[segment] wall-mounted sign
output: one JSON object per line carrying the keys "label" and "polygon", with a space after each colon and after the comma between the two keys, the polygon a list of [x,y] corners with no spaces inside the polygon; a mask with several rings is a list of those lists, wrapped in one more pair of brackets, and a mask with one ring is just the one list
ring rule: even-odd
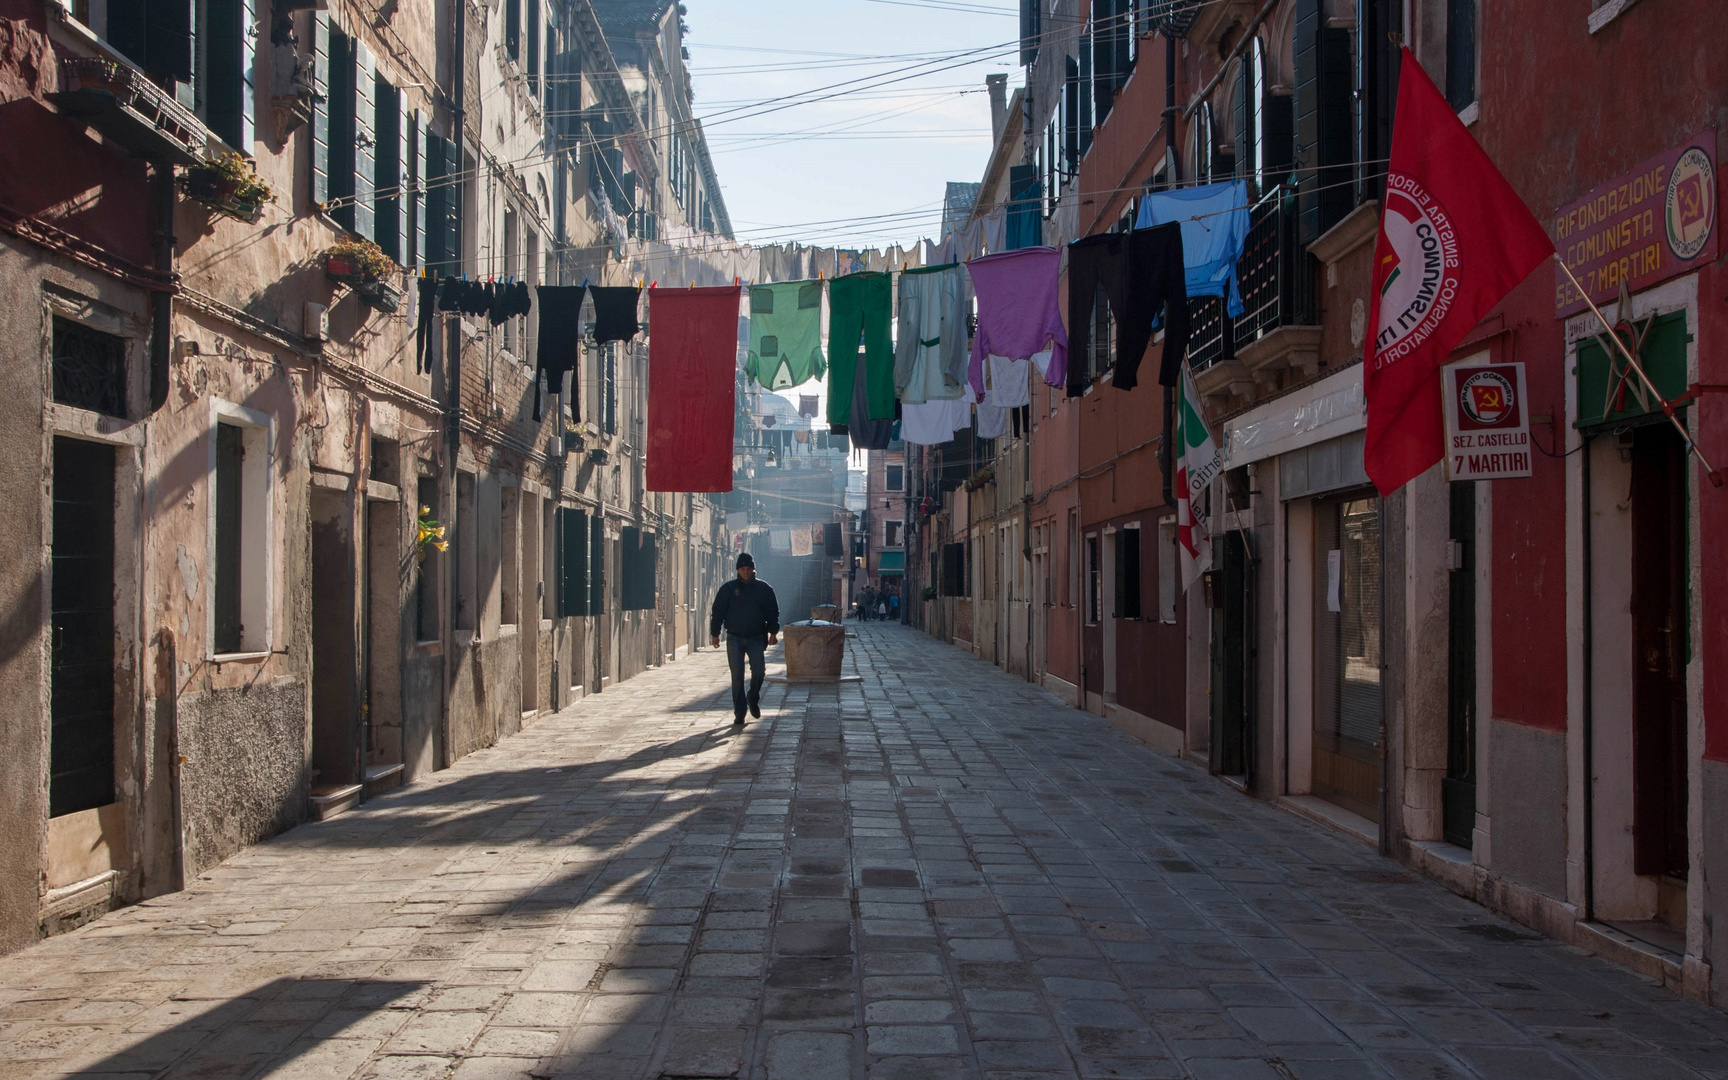
{"label": "wall-mounted sign", "polygon": [[[1658,156],[1556,211],[1553,230],[1558,256],[1598,305],[1617,299],[1622,282],[1633,292],[1692,270],[1716,257],[1719,213],[1715,129],[1707,129],[1690,140]],[[1565,317],[1587,309],[1585,296],[1556,265],[1556,316]]]}
{"label": "wall-mounted sign", "polygon": [[1525,375],[1523,363],[1489,365],[1454,365],[1442,369],[1447,452],[1445,471],[1448,480],[1488,480],[1531,476],[1531,447],[1525,398]]}

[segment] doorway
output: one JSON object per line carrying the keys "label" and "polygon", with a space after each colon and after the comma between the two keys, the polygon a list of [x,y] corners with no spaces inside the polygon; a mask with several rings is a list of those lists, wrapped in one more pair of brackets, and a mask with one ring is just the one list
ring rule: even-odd
{"label": "doorway", "polygon": [[1476,481],[1458,481],[1450,484],[1450,534],[1453,557],[1449,573],[1448,696],[1447,764],[1442,783],[1442,828],[1444,841],[1465,848],[1472,848],[1476,805],[1476,738],[1477,726],[1475,552],[1476,510]]}
{"label": "doorway", "polygon": [[1232,529],[1213,538],[1215,569],[1208,571],[1206,581],[1211,613],[1211,701],[1209,766],[1212,772],[1226,776],[1246,776],[1249,770],[1252,732],[1249,651],[1251,647],[1249,624],[1249,560],[1242,532]]}
{"label": "doorway", "polygon": [[115,493],[116,461],[113,447],[65,437],[53,438],[51,570],[50,761],[49,812],[51,819],[104,807],[115,802]]}
{"label": "doorway", "polygon": [[1684,903],[1673,903],[1673,893],[1683,896],[1689,869],[1687,819],[1688,792],[1686,671],[1689,650],[1686,449],[1670,424],[1656,424],[1637,429],[1632,436],[1631,471],[1633,806],[1633,873],[1659,879],[1658,919],[1683,925]]}
{"label": "doorway", "polygon": [[360,646],[356,615],[356,572],[350,495],[346,492],[314,488],[311,502],[312,554],[312,737],[313,797],[328,796],[340,788],[359,783],[358,694]]}
{"label": "doorway", "polygon": [[1381,651],[1381,555],[1379,499],[1371,492],[1315,500],[1314,662],[1313,793],[1370,821],[1380,823],[1383,722]]}

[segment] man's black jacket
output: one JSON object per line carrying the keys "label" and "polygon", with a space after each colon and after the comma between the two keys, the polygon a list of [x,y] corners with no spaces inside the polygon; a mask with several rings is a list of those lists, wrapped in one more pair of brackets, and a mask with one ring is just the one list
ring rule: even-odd
{"label": "man's black jacket", "polygon": [[727,582],[719,590],[713,603],[710,622],[710,636],[718,636],[722,627],[732,636],[750,636],[780,632],[778,601],[772,587],[758,577],[748,582],[738,579]]}

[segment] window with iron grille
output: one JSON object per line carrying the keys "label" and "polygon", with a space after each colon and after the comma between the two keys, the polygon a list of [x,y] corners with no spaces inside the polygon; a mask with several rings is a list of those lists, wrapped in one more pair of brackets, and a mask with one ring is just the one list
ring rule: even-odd
{"label": "window with iron grille", "polygon": [[52,325],[52,351],[53,397],[56,402],[116,417],[126,417],[127,379],[124,338],[90,328],[66,318],[54,315]]}

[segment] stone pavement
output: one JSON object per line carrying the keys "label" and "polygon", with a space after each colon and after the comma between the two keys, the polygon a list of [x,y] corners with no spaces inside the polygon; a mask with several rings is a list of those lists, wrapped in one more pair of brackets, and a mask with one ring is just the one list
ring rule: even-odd
{"label": "stone pavement", "polygon": [[722,655],[706,651],[592,697],[423,783],[247,850],[176,894],[138,905],[0,961],[0,1080],[57,1076],[342,1078],[739,1077],[766,1080],[1119,1077],[1276,1078],[1728,1077],[1728,1017],[1492,916],[1357,845],[1258,803],[969,656],[895,624],[865,623],[849,645],[859,682],[818,688],[771,685],[762,722],[731,732]]}

